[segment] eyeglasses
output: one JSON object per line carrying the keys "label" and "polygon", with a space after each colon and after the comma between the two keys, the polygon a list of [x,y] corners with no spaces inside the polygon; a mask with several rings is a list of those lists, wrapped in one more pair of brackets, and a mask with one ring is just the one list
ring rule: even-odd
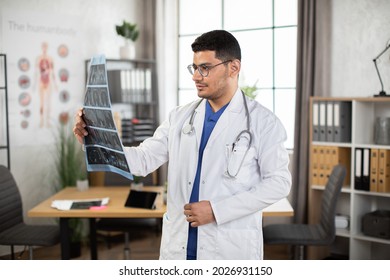
{"label": "eyeglasses", "polygon": [[228,60],[224,61],[215,65],[207,65],[203,64],[199,65],[191,64],[187,66],[187,68],[190,74],[193,75],[194,75],[195,71],[198,70],[201,76],[204,77],[208,77],[210,70],[219,65],[225,64],[230,62],[233,60]]}

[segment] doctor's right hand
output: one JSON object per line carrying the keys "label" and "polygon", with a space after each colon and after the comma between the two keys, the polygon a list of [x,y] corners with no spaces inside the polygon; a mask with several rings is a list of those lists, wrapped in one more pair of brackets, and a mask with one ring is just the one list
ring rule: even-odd
{"label": "doctor's right hand", "polygon": [[186,220],[190,223],[191,227],[196,227],[210,223],[215,222],[215,218],[211,205],[210,201],[204,201],[206,200],[202,201],[185,204],[184,207],[184,215],[186,216]]}
{"label": "doctor's right hand", "polygon": [[83,138],[88,135],[88,133],[86,129],[85,130],[86,125],[83,118],[84,113],[82,108],[77,111],[75,118],[75,122],[73,130],[73,132],[77,139],[80,144],[83,144]]}

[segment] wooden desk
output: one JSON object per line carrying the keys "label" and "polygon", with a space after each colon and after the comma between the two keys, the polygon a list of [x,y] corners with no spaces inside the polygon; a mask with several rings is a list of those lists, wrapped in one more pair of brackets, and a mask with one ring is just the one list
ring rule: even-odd
{"label": "wooden desk", "polygon": [[287,217],[291,217],[294,215],[294,211],[290,203],[287,198],[285,198],[269,206],[263,210],[263,217],[278,217],[276,216],[282,217],[280,216]]}
{"label": "wooden desk", "polygon": [[[159,195],[156,200],[156,209],[152,210],[139,208],[133,208],[125,207],[124,205],[130,191],[130,187],[91,187],[86,191],[81,192],[74,187],[67,187],[46,200],[39,204],[28,212],[28,217],[51,217],[60,218],[61,244],[61,255],[62,259],[70,259],[70,236],[68,222],[69,218],[88,218],[89,222],[91,259],[98,259],[97,253],[96,226],[96,218],[161,218],[166,211],[166,207],[163,203],[163,196]],[[71,200],[84,199],[103,198],[109,196],[109,202],[106,209],[92,210],[87,209],[62,211],[51,207],[52,200]],[[145,190],[150,191],[163,192],[163,187],[146,187]]]}
{"label": "wooden desk", "polygon": [[[156,202],[156,209],[152,210],[137,208],[129,208],[124,206],[127,198],[130,191],[130,187],[110,187],[91,187],[86,191],[82,192],[73,187],[69,187],[64,189],[37,205],[28,212],[28,217],[51,217],[60,218],[61,242],[61,255],[62,259],[70,259],[70,237],[68,223],[68,218],[89,218],[91,259],[97,259],[96,236],[96,218],[162,218],[166,211],[166,207],[163,202],[163,195],[158,195]],[[100,210],[91,210],[87,209],[62,211],[51,207],[52,200],[71,200],[84,199],[103,198],[109,197],[108,207]],[[292,216],[294,212],[290,204],[286,198],[263,210],[263,216]],[[163,192],[163,187],[145,187],[144,189],[149,191]]]}
{"label": "wooden desk", "polygon": [[[76,218],[161,218],[166,211],[166,207],[163,203],[163,198],[161,194],[156,200],[156,209],[153,210],[137,208],[130,208],[124,206],[127,198],[130,191],[130,187],[108,187],[91,187],[86,191],[79,191],[74,187],[67,187],[30,210],[27,215],[30,217],[39,217]],[[105,197],[109,197],[109,202],[106,209],[98,210],[76,210],[62,211],[52,208],[51,204],[53,200],[73,200],[82,199],[103,198]],[[163,192],[163,187],[145,187],[144,190],[148,191]]]}

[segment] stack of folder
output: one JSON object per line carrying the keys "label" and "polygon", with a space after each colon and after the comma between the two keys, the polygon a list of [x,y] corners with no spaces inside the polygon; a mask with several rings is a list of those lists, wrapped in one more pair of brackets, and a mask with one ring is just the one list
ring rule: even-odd
{"label": "stack of folder", "polygon": [[133,136],[133,127],[131,119],[125,118],[121,120],[121,133],[122,141],[123,145],[127,146],[128,145],[132,145],[134,141]]}
{"label": "stack of folder", "polygon": [[312,185],[325,185],[327,182],[331,172],[334,166],[341,164],[346,167],[347,171],[346,177],[344,181],[343,185],[346,186],[350,185],[350,162],[351,148],[332,146],[327,146],[313,145],[311,153],[312,161],[312,167],[311,165],[312,173]]}
{"label": "stack of folder", "polygon": [[122,139],[123,145],[131,145],[135,142],[140,142],[152,136],[153,136],[155,128],[154,121],[151,119],[142,119],[134,118],[132,119],[122,119],[121,123],[122,125]]}
{"label": "stack of folder", "polygon": [[355,173],[354,180],[355,178],[354,186],[356,190],[362,190],[369,191],[370,189],[370,155],[371,149],[367,148],[356,148],[355,151]]}
{"label": "stack of folder", "polygon": [[107,71],[109,89],[111,101],[113,103],[131,103],[135,104],[142,103],[148,103],[152,102],[152,70],[149,68],[133,68],[135,69],[115,70],[111,70]]}
{"label": "stack of folder", "polygon": [[390,150],[371,148],[373,149],[364,148],[356,148],[355,153],[355,189],[376,192],[390,192]]}
{"label": "stack of folder", "polygon": [[313,125],[312,129],[313,133],[313,141],[330,142],[351,142],[351,131],[352,103],[348,101],[331,101],[315,100],[313,102],[313,106],[312,110],[313,114]]}

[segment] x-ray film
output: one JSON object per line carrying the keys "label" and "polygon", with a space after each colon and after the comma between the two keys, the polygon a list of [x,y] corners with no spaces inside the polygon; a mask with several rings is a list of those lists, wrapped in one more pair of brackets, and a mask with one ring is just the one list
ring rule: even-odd
{"label": "x-ray film", "polygon": [[84,120],[87,126],[88,135],[84,139],[86,162],[88,171],[108,171],[117,173],[131,180],[133,180],[124,152],[123,145],[116,128],[111,108],[111,103],[109,93],[105,55],[95,56],[90,61],[88,77],[84,102]]}

